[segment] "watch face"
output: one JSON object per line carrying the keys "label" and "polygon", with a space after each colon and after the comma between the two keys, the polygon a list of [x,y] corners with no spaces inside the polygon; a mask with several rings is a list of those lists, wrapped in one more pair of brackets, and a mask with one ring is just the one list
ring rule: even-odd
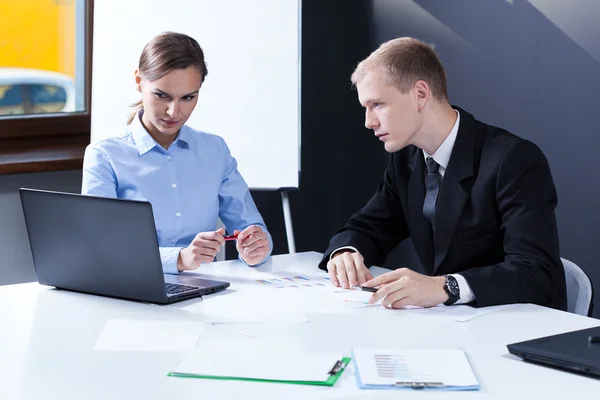
{"label": "watch face", "polygon": [[453,277],[448,277],[448,288],[454,297],[455,296],[459,296],[459,292],[460,293],[458,284],[457,280]]}
{"label": "watch face", "polygon": [[457,279],[453,276],[445,275],[446,279],[444,289],[448,295],[448,300],[443,304],[447,305],[451,305],[457,302],[460,298],[460,290]]}

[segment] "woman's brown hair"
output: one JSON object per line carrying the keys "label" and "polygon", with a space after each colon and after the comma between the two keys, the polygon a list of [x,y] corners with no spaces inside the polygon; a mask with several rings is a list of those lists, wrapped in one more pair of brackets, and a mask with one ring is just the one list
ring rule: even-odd
{"label": "woman's brown hair", "polygon": [[[208,73],[203,51],[197,41],[188,35],[174,32],[164,32],[155,37],[144,46],[139,62],[139,71],[141,76],[148,81],[154,81],[159,79],[173,70],[180,69],[185,69],[191,66],[197,68],[201,74],[203,82]],[[142,100],[132,105],[135,109],[128,119],[128,125],[132,122],[138,111],[143,107]]]}

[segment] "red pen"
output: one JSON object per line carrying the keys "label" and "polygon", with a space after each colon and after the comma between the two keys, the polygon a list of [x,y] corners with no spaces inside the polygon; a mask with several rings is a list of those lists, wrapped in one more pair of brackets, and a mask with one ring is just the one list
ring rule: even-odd
{"label": "red pen", "polygon": [[226,235],[225,237],[224,235],[224,240],[227,241],[233,240],[237,240],[238,236],[239,235]]}

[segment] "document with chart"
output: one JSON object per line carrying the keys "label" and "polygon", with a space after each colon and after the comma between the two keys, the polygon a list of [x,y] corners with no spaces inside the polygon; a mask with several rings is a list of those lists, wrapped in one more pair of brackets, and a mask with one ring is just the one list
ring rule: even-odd
{"label": "document with chart", "polygon": [[460,390],[479,390],[479,384],[464,351],[459,349],[378,349],[354,348],[352,357],[356,365],[358,385],[363,389],[404,389],[408,388],[417,389]]}

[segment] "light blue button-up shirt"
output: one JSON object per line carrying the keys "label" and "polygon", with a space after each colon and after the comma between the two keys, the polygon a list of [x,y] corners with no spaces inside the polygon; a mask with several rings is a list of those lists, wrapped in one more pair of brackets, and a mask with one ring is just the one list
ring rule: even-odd
{"label": "light blue button-up shirt", "polygon": [[188,246],[199,232],[215,231],[218,216],[230,234],[235,230],[242,230],[251,225],[259,225],[267,234],[270,247],[269,256],[272,249],[272,240],[251,196],[247,185],[237,169],[237,162],[231,155],[227,145],[221,137],[198,131],[184,125],[176,138],[166,151],[148,133],[141,123],[142,109],[122,137],[110,138],[88,146],[85,153],[83,167],[82,194],[116,198],[148,201],[152,204],[163,269],[167,273],[178,273],[177,262],[180,250]]}

